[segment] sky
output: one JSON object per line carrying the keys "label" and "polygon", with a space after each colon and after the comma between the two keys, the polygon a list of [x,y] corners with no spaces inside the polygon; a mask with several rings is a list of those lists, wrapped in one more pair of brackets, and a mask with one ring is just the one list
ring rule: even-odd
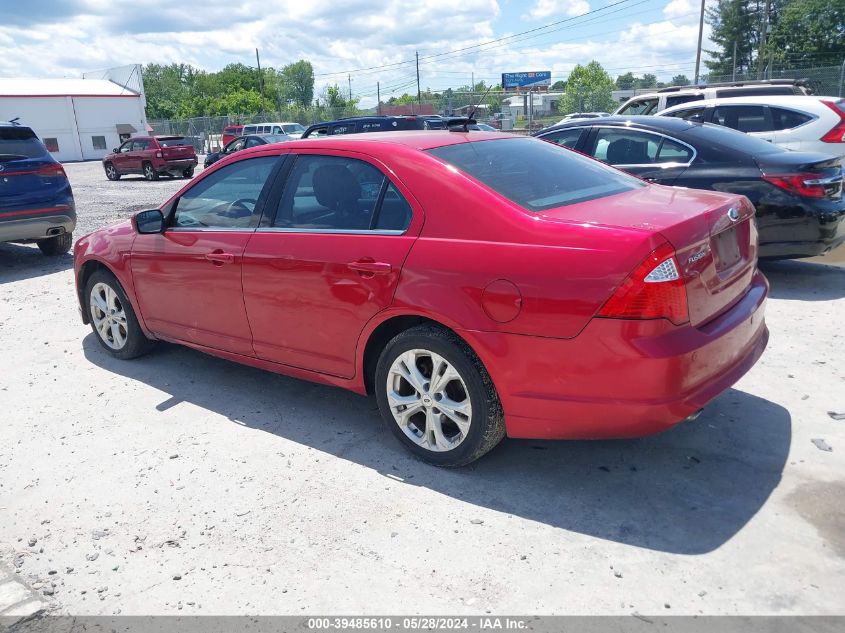
{"label": "sky", "polygon": [[[420,53],[420,87],[438,91],[478,82],[498,83],[502,72],[551,70],[553,81],[566,78],[574,65],[597,59],[614,78],[623,72],[652,73],[665,81],[678,74],[694,75],[700,4],[697,0],[203,0],[197,2],[166,0],[0,0],[0,77],[81,77],[83,72],[130,64],[185,62],[212,72],[234,61],[255,66],[255,48],[259,49],[262,66],[278,67],[304,58],[313,64],[316,77],[315,94],[335,82],[347,92],[350,78],[352,92],[365,107],[375,104],[376,83],[380,82],[382,99],[416,91],[415,53]],[[706,23],[704,49],[711,47]]]}

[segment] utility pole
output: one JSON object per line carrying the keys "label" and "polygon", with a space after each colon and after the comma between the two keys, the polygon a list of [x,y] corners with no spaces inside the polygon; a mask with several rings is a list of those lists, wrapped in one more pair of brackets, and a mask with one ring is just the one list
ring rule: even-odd
{"label": "utility pole", "polygon": [[733,47],[733,61],[732,66],[733,64],[732,77],[732,81],[736,81],[736,66],[737,46],[737,42],[735,39]]}
{"label": "utility pole", "polygon": [[764,68],[763,65],[764,59],[763,54],[765,50],[767,39],[767,35],[770,28],[769,20],[770,4],[770,0],[766,0],[764,16],[763,17],[763,24],[760,36],[760,45],[758,51],[758,74],[757,78],[758,80],[763,78],[763,72]]}
{"label": "utility pole", "polygon": [[696,85],[699,83],[700,71],[700,64],[702,48],[703,30],[705,6],[705,0],[701,0],[700,17],[698,40],[696,59],[694,84]]}
{"label": "utility pole", "polygon": [[419,74],[419,57],[418,52],[415,52],[416,56],[416,74],[418,94],[418,105],[422,104],[421,103],[420,79]]}
{"label": "utility pole", "polygon": [[471,87],[470,85],[471,92],[474,92],[475,91],[474,72],[474,70],[471,74]]}
{"label": "utility pole", "polygon": [[377,112],[380,116],[381,112],[380,89],[380,82],[377,81]]}
{"label": "utility pole", "polygon": [[259,93],[263,99],[264,94],[263,76],[261,71],[259,53],[257,47],[255,50],[256,54],[256,58],[258,70],[259,80]]}
{"label": "utility pole", "polygon": [[348,99],[350,103],[352,99],[351,84],[351,74],[348,74],[348,87],[349,85],[348,92]]}

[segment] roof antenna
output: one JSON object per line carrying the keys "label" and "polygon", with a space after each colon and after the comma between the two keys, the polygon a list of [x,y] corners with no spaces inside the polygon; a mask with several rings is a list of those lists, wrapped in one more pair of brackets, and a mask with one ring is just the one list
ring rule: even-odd
{"label": "roof antenna", "polygon": [[16,117],[10,120],[9,121],[10,124],[17,125],[20,118],[21,117]]}
{"label": "roof antenna", "polygon": [[473,118],[480,105],[482,105],[493,86],[492,83],[482,96],[478,103],[472,106],[472,108],[468,113],[466,117],[455,119],[452,123],[448,125],[449,130],[452,131],[469,132],[469,125],[477,122]]}

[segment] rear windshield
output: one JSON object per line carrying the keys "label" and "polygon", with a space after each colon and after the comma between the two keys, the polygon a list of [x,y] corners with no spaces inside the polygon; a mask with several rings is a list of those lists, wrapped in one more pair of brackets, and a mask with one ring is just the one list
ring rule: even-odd
{"label": "rear windshield", "polygon": [[183,137],[177,136],[172,136],[170,137],[157,137],[157,141],[161,147],[172,147],[190,145],[191,143]]}
{"label": "rear windshield", "polygon": [[692,137],[693,142],[714,142],[746,154],[754,155],[778,153],[788,151],[767,141],[757,138],[736,130],[719,125],[706,124],[691,124],[690,128],[684,131],[685,135]]}
{"label": "rear windshield", "polygon": [[5,161],[29,158],[42,158],[48,154],[44,145],[40,142],[35,134],[30,128],[22,127],[6,127],[0,127],[0,161]]}
{"label": "rear windshield", "polygon": [[573,151],[548,142],[529,138],[509,138],[451,145],[428,150],[431,154],[456,167],[510,200],[531,211],[539,211],[613,195],[646,186],[642,181]]}

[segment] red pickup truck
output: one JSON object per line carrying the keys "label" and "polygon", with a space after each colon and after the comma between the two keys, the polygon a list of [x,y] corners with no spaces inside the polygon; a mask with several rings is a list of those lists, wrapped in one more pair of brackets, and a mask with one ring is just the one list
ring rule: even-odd
{"label": "red pickup truck", "polygon": [[161,174],[191,178],[198,161],[194,148],[188,139],[181,136],[157,136],[153,137],[132,137],[103,158],[103,165],[108,180],[119,180],[123,174],[142,174],[146,180],[157,180]]}

